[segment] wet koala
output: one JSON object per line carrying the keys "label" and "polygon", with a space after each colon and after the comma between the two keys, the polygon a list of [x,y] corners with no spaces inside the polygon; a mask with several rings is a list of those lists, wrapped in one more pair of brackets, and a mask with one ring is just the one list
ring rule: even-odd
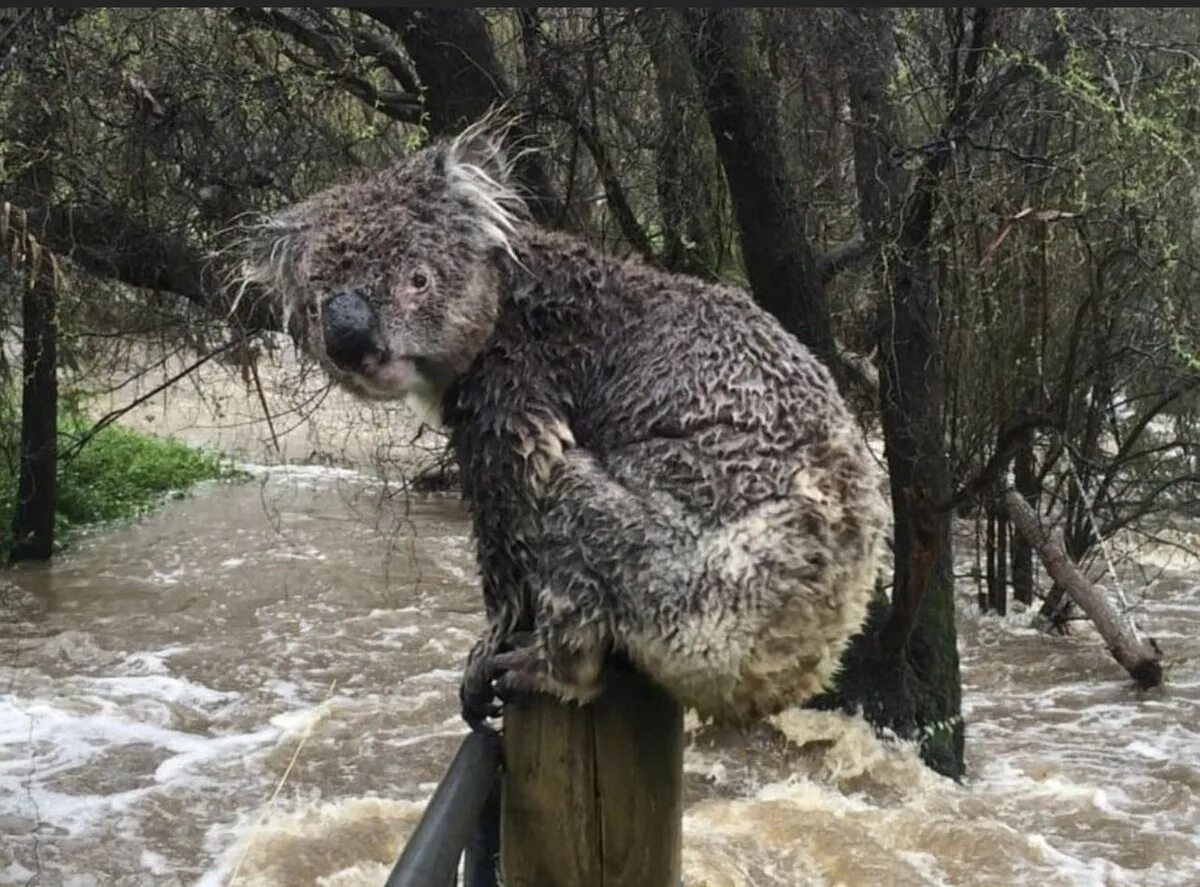
{"label": "wet koala", "polygon": [[542,691],[584,704],[601,691],[606,656],[621,655],[703,717],[739,722],[775,713],[820,691],[865,617],[889,517],[879,471],[825,367],[741,289],[704,282],[601,254],[581,240],[527,223],[498,132],[485,124],[416,152],[395,166],[321,193],[269,220],[252,240],[242,265],[242,279],[282,300],[299,341],[336,381],[367,398],[415,397],[437,405],[450,436],[472,518],[489,626],[469,657],[461,692],[464,717],[479,730],[516,694]]}

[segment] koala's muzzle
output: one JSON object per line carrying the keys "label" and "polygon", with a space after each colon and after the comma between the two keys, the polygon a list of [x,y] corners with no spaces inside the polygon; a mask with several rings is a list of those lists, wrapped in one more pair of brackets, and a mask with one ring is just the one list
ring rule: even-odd
{"label": "koala's muzzle", "polygon": [[380,359],[386,357],[387,348],[379,332],[377,317],[363,296],[357,290],[347,290],[333,295],[325,302],[322,312],[323,334],[326,352],[335,365],[347,371],[356,371],[362,368],[365,359],[369,357]]}

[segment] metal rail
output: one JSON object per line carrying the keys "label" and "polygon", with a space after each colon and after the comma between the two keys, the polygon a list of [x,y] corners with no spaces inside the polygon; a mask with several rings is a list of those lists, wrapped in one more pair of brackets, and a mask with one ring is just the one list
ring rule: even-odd
{"label": "metal rail", "polygon": [[464,739],[388,878],[385,887],[447,887],[456,883],[459,859],[466,850],[464,887],[495,887],[497,858],[499,849],[499,776],[501,749],[498,736],[471,733]]}

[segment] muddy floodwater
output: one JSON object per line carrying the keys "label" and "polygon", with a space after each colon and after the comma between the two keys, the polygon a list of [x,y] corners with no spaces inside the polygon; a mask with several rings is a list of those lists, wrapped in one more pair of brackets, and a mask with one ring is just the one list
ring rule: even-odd
{"label": "muddy floodwater", "polygon": [[[53,563],[0,575],[0,885],[380,885],[464,732],[455,701],[459,670],[482,621],[467,526],[456,498],[404,499],[369,477],[338,469],[286,466],[255,469],[250,482],[209,484],[137,522],[91,533]],[[1143,695],[1132,689],[1091,633],[1053,640],[1026,628],[1027,616],[980,617],[963,582],[960,623],[968,730],[968,777],[958,786],[923,769],[910,749],[878,741],[853,717],[794,711],[751,733],[689,731],[684,864],[687,885],[1200,885],[1200,596],[1187,562],[1163,560],[1143,585],[1142,622],[1168,652],[1168,688]]]}

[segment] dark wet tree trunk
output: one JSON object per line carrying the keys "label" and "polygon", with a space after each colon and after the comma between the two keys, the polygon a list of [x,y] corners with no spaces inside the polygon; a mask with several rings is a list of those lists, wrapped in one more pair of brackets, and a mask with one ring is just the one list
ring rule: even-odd
{"label": "dark wet tree trunk", "polygon": [[[943,357],[939,331],[939,305],[930,252],[935,190],[953,147],[945,137],[911,176],[904,176],[892,151],[898,140],[897,116],[885,92],[896,66],[892,13],[886,9],[848,11],[845,17],[851,102],[860,215],[867,244],[876,258],[876,273],[883,295],[879,308],[880,404],[894,515],[894,568],[892,601],[877,601],[865,632],[848,652],[836,692],[818,704],[860,709],[872,723],[919,742],[923,759],[938,771],[956,778],[962,774],[964,736],[961,715],[961,684],[954,613],[953,551],[949,516],[939,504],[950,500],[951,482],[943,424]],[[972,36],[943,133],[951,132],[967,118],[988,20],[986,10],[976,11]]]}
{"label": "dark wet tree trunk", "polygon": [[53,275],[48,267],[25,287],[22,296],[23,340],[21,422],[18,487],[12,526],[11,561],[50,559],[53,549],[57,484],[57,378],[56,295]]}
{"label": "dark wet tree trunk", "polygon": [[808,240],[804,207],[796,181],[791,177],[779,108],[779,92],[754,43],[748,10],[736,8],[689,8],[683,11],[684,30],[705,100],[707,116],[734,207],[747,278],[755,298],[838,374],[840,369],[834,346],[829,313],[815,255]]}
{"label": "dark wet tree trunk", "polygon": [[362,10],[390,29],[399,37],[421,80],[428,128],[435,134],[454,133],[483,116],[495,104],[506,99],[508,88],[483,18],[478,10],[470,8],[440,7],[414,8],[387,7]]}
{"label": "dark wet tree trunk", "polygon": [[[21,303],[23,332],[22,347],[21,421],[17,491],[11,527],[10,562],[50,559],[53,550],[57,489],[57,276],[55,262],[25,224],[8,228],[15,244],[4,243],[2,248],[22,261],[26,277]],[[39,100],[25,103],[25,166],[16,184],[19,196],[45,202],[53,192],[53,138],[57,104],[57,85],[61,72],[54,71],[56,34],[74,14],[50,10],[33,10],[28,26],[37,36],[26,44],[29,87],[39,92]]]}
{"label": "dark wet tree trunk", "polygon": [[986,612],[991,609],[995,586],[997,569],[996,560],[996,515],[994,510],[986,508],[984,545],[985,555],[985,579],[984,586],[978,596],[978,601],[981,612]]}
{"label": "dark wet tree trunk", "polygon": [[920,738],[922,757],[938,771],[955,778],[963,773],[963,726],[961,720],[961,689],[954,610],[953,551],[949,516],[933,507],[949,498],[951,487],[942,420],[943,369],[937,327],[937,298],[927,250],[928,226],[922,236],[915,229],[901,239],[900,256],[895,257],[881,280],[888,295],[881,313],[881,410],[893,505],[895,554],[891,611],[879,634],[879,682],[872,694],[873,722],[910,738]]}
{"label": "dark wet tree trunk", "polygon": [[671,10],[647,7],[636,21],[654,67],[660,126],[656,149],[656,169],[657,191],[663,228],[662,263],[666,268],[710,279],[715,278],[720,266],[721,248],[713,189],[714,173],[702,148],[704,144],[713,144],[706,120],[695,112],[698,89],[693,68],[687,54],[679,18]]}
{"label": "dark wet tree trunk", "polygon": [[[1033,604],[1034,598],[1034,578],[1033,549],[1019,533],[1013,532],[1011,543],[1011,570],[1014,599],[1028,606]],[[1022,441],[1014,461],[1014,472],[1015,488],[1028,501],[1037,505],[1039,491],[1036,477],[1035,460],[1033,449],[1033,435],[1030,431]]]}
{"label": "dark wet tree trunk", "polygon": [[[1021,290],[1024,337],[1017,356],[1018,381],[1025,389],[1021,407],[1027,415],[1043,408],[1042,397],[1044,382],[1042,376],[1046,363],[1048,300],[1047,234],[1045,222],[1035,222],[1031,231],[1037,248],[1035,260],[1025,259],[1026,284]],[[1040,497],[1040,485],[1036,473],[1035,434],[1033,429],[1028,429],[1019,437],[1013,463],[1015,488],[1036,510]],[[1034,602],[1034,564],[1032,548],[1019,532],[1013,532],[1011,540],[1011,570],[1014,598],[1028,607]],[[1043,123],[1036,126],[1030,138],[1029,157],[1040,157],[1046,155],[1050,129],[1048,124]],[[1035,164],[1026,164],[1024,172],[1028,199],[1035,205],[1042,203],[1038,185],[1038,170]]]}
{"label": "dark wet tree trunk", "polygon": [[1008,524],[1004,513],[995,507],[995,557],[996,569],[991,594],[990,608],[1001,616],[1005,616],[1007,612],[1008,584],[1008,541],[1009,537]]}

